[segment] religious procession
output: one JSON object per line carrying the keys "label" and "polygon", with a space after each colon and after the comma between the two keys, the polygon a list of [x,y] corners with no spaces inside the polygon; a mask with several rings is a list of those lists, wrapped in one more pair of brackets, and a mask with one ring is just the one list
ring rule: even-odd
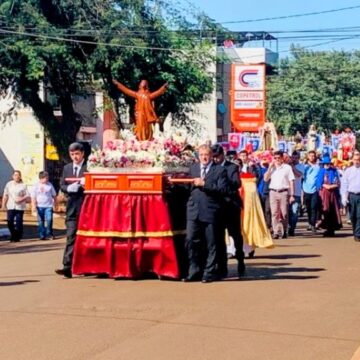
{"label": "religious procession", "polygon": [[[158,120],[152,101],[166,91],[167,83],[156,91],[150,93],[146,79],[141,81],[136,92],[114,79],[115,86],[127,95],[136,99],[135,108],[136,124],[134,130],[120,133],[121,138],[108,141],[104,148],[95,150],[86,158],[83,144],[76,142],[69,145],[69,155],[72,161],[63,168],[60,187],[62,192],[67,195],[66,219],[67,237],[61,269],[56,269],[56,273],[65,277],[94,274],[116,278],[136,278],[153,271],[159,278],[172,278],[207,283],[227,278],[227,258],[236,257],[238,278],[246,276],[245,257],[253,258],[257,248],[274,248],[274,240],[295,236],[299,215],[306,213],[309,232],[316,234],[322,230],[323,237],[333,237],[342,227],[342,215],[352,224],[355,241],[360,242],[360,183],[358,179],[360,168],[360,154],[356,147],[356,135],[348,128],[331,135],[330,139],[317,132],[313,124],[305,137],[297,134],[288,141],[281,140],[273,123],[267,120],[257,133],[230,133],[228,142],[214,144],[204,143],[191,144],[184,133],[176,131],[169,137],[153,134]],[[12,180],[5,185],[1,208],[7,209],[7,221],[11,242],[20,242],[23,232],[23,215],[27,202],[31,202],[33,211],[37,212],[40,240],[53,239],[52,214],[56,193],[46,171],[39,172],[39,181],[29,193],[22,180],[20,171],[14,171]]]}
{"label": "religious procession", "polygon": [[353,320],[360,316],[360,278],[360,66],[358,4],[342,4],[320,1],[307,4],[290,1],[253,2],[188,0],[101,0],[23,1],[9,0],[0,2],[0,335],[0,359],[103,360],[138,359],[345,360],[360,360],[360,323]]}

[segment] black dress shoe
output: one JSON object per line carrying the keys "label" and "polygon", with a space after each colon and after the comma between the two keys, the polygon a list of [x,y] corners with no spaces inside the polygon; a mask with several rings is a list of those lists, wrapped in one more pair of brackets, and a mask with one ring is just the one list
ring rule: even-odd
{"label": "black dress shoe", "polygon": [[355,235],[354,239],[356,242],[360,242],[360,237],[356,236]]}
{"label": "black dress shoe", "polygon": [[248,253],[248,258],[251,259],[255,257],[255,250],[252,250],[252,251]]}
{"label": "black dress shoe", "polygon": [[286,232],[282,235],[282,239],[287,239],[288,236]]}
{"label": "black dress shoe", "polygon": [[61,275],[67,278],[72,278],[72,274],[71,269],[64,268],[62,269],[56,269],[55,272],[56,274]]}

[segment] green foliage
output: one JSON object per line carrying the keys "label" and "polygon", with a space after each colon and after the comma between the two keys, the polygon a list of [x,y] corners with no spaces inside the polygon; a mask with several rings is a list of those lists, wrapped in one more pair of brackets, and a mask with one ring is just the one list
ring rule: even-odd
{"label": "green foliage", "polygon": [[[87,91],[103,89],[116,101],[122,95],[111,85],[114,77],[131,88],[136,89],[141,79],[148,79],[151,90],[156,89],[167,81],[169,85],[168,91],[157,100],[158,113],[163,119],[171,112],[176,119],[186,120],[186,112],[191,104],[201,102],[213,89],[213,80],[207,70],[211,55],[211,44],[194,35],[195,23],[190,23],[176,7],[170,6],[168,1],[156,0],[29,0],[25,1],[3,1],[0,6],[0,90],[11,90],[21,102],[30,106],[48,134],[63,156],[67,153],[67,145],[74,140],[81,123],[80,115],[75,112],[72,99],[74,95]],[[55,118],[51,104],[38,95],[42,83],[59,101],[63,116],[61,121]],[[214,26],[212,22],[206,18],[205,29]],[[131,99],[126,98],[132,106]]]}
{"label": "green foliage", "polygon": [[306,133],[311,124],[316,124],[319,129],[328,132],[348,126],[356,129],[360,129],[360,52],[340,52],[336,51],[326,52],[315,52],[293,47],[293,59],[288,58],[281,61],[278,75],[268,77],[267,88],[267,115],[283,133],[290,135],[298,131]]}

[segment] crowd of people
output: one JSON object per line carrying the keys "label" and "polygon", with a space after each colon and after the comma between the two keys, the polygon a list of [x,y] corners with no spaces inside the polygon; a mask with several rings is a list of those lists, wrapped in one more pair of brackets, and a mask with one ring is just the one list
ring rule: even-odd
{"label": "crowd of people", "polygon": [[[300,161],[300,153],[295,151],[289,156],[281,151],[272,152],[270,160],[268,156],[257,162],[251,160],[247,151],[243,150],[238,154],[229,151],[227,160],[220,145],[216,145],[211,148],[203,144],[199,149],[199,163],[193,165],[189,174],[194,180],[188,205],[187,222],[187,249],[189,261],[189,274],[183,281],[196,281],[209,282],[227,276],[226,258],[229,252],[225,246],[225,228],[234,245],[226,247],[235,249],[234,254],[238,262],[238,273],[241,278],[245,272],[244,255],[252,257],[256,247],[272,248],[274,239],[282,239],[296,235],[297,225],[300,212],[305,208],[308,225],[307,230],[314,234],[323,229],[322,236],[333,237],[336,231],[342,228],[341,211],[348,214],[353,227],[354,240],[360,242],[360,152],[355,150],[348,167],[339,169],[334,166],[329,156],[325,155],[319,158],[315,150],[308,151],[306,158]],[[199,251],[206,246],[206,252]],[[204,253],[206,258],[202,259]]]}
{"label": "crowd of people", "polygon": [[[192,179],[186,214],[186,238],[185,245],[188,269],[183,281],[201,281],[205,283],[224,278],[228,275],[227,261],[230,254],[237,258],[237,269],[239,278],[245,275],[245,258],[254,256],[255,248],[270,248],[274,246],[273,240],[296,235],[299,214],[305,208],[307,214],[308,230],[315,235],[320,229],[324,229],[323,236],[332,237],[342,226],[341,211],[348,213],[349,220],[352,224],[355,241],[360,241],[360,152],[355,150],[347,169],[334,167],[329,156],[325,155],[319,158],[315,150],[308,151],[306,159],[300,159],[300,153],[295,151],[289,156],[281,151],[276,151],[265,157],[254,160],[246,150],[226,153],[221,145],[202,145],[197,149],[198,159],[190,168],[189,175]],[[10,241],[19,242],[23,235],[23,215],[27,203],[31,203],[32,209],[37,212],[40,240],[53,239],[52,220],[56,193],[45,171],[40,172],[38,182],[30,192],[22,181],[20,171],[14,171],[12,179],[6,184],[2,200],[2,208],[7,210],[7,223],[11,234]],[[78,221],[84,196],[83,178],[86,167],[83,144],[74,143],[69,146],[69,154],[72,162],[64,167],[61,182],[61,189],[68,197],[66,213],[66,245],[63,258],[63,267],[56,270],[57,274],[72,278],[72,261]]]}

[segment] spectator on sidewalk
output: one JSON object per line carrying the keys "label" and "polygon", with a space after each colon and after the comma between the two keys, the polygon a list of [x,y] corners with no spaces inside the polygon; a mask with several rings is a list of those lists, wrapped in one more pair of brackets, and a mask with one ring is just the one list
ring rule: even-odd
{"label": "spectator on sidewalk", "polygon": [[11,235],[10,242],[19,242],[23,236],[23,218],[24,212],[26,208],[26,204],[30,199],[30,195],[25,184],[24,184],[22,180],[21,173],[19,170],[15,170],[12,176],[12,180],[7,183],[4,190],[2,202],[2,209],[7,209],[7,225],[9,229]]}
{"label": "spectator on sidewalk", "polygon": [[45,171],[41,171],[39,174],[39,182],[35,184],[31,192],[32,207],[32,211],[37,213],[38,226],[39,232],[39,236],[40,240],[48,240],[54,238],[53,233],[53,208],[55,204],[56,192],[53,186],[49,181],[49,174]]}

